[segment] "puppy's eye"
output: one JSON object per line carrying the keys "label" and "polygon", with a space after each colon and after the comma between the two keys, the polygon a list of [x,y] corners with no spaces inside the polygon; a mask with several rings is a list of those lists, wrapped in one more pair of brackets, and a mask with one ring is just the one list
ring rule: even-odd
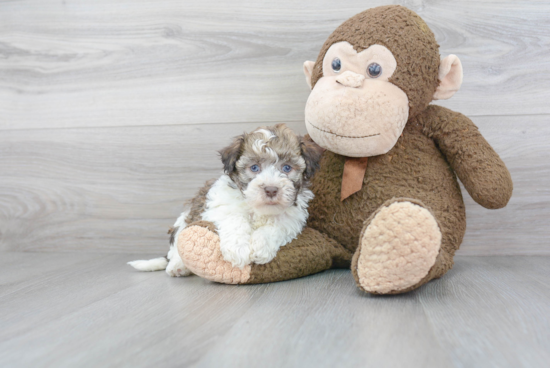
{"label": "puppy's eye", "polygon": [[332,62],[331,66],[332,66],[333,71],[337,73],[341,70],[341,60],[339,58],[335,58]]}
{"label": "puppy's eye", "polygon": [[251,171],[254,172],[259,172],[260,170],[260,169],[259,165],[255,165],[257,164],[253,165],[250,168]]}
{"label": "puppy's eye", "polygon": [[292,169],[293,168],[289,165],[285,165],[282,167],[282,171],[286,173],[289,173]]}
{"label": "puppy's eye", "polygon": [[376,78],[381,75],[382,71],[382,67],[379,64],[375,63],[371,63],[367,68],[367,72],[370,77],[372,78]]}

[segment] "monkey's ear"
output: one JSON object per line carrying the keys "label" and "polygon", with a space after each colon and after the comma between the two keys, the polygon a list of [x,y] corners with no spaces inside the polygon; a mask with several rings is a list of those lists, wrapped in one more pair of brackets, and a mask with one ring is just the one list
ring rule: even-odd
{"label": "monkey's ear", "polygon": [[311,78],[312,77],[313,69],[315,62],[311,61],[305,61],[303,65],[303,69],[306,79],[306,81],[311,90],[312,87]]}
{"label": "monkey's ear", "polygon": [[311,139],[309,135],[305,135],[301,140],[300,144],[301,152],[306,164],[306,168],[304,172],[304,176],[306,180],[310,179],[320,167],[320,162],[324,149],[318,145]]}
{"label": "monkey's ear", "polygon": [[454,95],[460,88],[463,78],[463,69],[459,58],[455,55],[450,55],[442,59],[440,63],[438,79],[441,81],[435,92],[433,98],[435,100],[448,99]]}
{"label": "monkey's ear", "polygon": [[235,137],[232,144],[219,151],[220,157],[221,155],[221,160],[224,166],[224,170],[228,175],[235,171],[237,162],[241,154],[242,148],[245,138],[244,133],[243,135]]}

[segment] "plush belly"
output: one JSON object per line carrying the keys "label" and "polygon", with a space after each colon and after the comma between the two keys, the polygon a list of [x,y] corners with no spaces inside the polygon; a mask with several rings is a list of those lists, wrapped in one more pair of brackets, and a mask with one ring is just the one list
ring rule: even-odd
{"label": "plush belly", "polygon": [[455,174],[432,140],[413,127],[407,126],[395,146],[386,154],[369,158],[362,190],[352,195],[341,203],[340,192],[345,157],[327,151],[323,157],[320,170],[313,179],[312,187],[315,197],[310,204],[309,226],[332,237],[350,250],[355,250],[365,220],[384,202],[395,197],[413,198],[421,201],[433,211],[444,232],[456,222],[464,222],[464,205]]}

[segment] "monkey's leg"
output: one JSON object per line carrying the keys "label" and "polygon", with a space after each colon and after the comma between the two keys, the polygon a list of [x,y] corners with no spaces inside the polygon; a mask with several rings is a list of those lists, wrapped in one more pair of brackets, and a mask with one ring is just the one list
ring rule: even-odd
{"label": "monkey's leg", "polygon": [[297,278],[317,273],[332,268],[346,268],[350,265],[352,254],[338,243],[326,236],[310,228],[304,228],[303,232],[292,242],[280,248],[275,258],[267,264],[259,265],[254,264],[248,265],[241,269],[233,266],[222,258],[219,237],[213,224],[205,221],[200,221],[191,224],[180,233],[177,243],[179,253],[184,263],[192,272],[201,277],[212,281],[229,284],[249,284],[275,282]]}
{"label": "monkey's leg", "polygon": [[412,199],[401,198],[389,200],[370,216],[365,222],[360,239],[358,248],[352,260],[352,272],[358,285],[362,290],[375,294],[395,294],[402,293],[415,289],[433,279],[441,276],[453,266],[452,254],[448,252],[449,244],[444,244],[449,237],[443,237],[441,227],[433,213],[422,202]]}

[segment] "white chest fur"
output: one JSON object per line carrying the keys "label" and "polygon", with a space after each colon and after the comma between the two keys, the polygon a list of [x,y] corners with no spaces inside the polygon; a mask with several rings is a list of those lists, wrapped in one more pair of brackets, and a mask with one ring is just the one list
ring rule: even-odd
{"label": "white chest fur", "polygon": [[252,262],[262,264],[272,260],[280,247],[285,245],[297,237],[305,225],[308,216],[307,203],[314,197],[310,189],[303,189],[297,196],[296,203],[276,215],[264,215],[258,214],[249,205],[240,190],[235,187],[228,175],[222,175],[213,185],[207,195],[205,212],[201,215],[203,220],[214,223],[220,236],[220,248],[224,259],[231,262],[233,266],[242,267]]}

